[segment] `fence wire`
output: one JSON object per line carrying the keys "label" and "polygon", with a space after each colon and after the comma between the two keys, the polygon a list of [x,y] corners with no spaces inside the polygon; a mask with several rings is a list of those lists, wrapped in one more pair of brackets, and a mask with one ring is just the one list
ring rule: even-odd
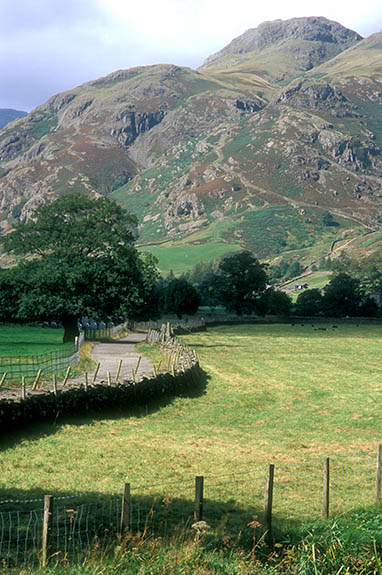
{"label": "fence wire", "polygon": [[[95,501],[84,501],[86,494],[79,496],[53,498],[53,511],[50,527],[49,554],[57,560],[75,561],[81,558],[95,541],[101,542],[116,534],[120,528],[123,498],[108,494],[99,495]],[[263,522],[264,496],[268,468],[261,466],[246,472],[215,476],[204,476],[203,518],[211,527],[229,535],[236,535],[249,525]],[[195,499],[195,480],[190,478],[161,484],[132,486],[131,494],[128,503],[128,528],[132,534],[148,534],[156,536],[170,536],[181,529],[189,529],[194,521]],[[302,463],[275,465],[273,492],[273,525],[281,527],[285,521],[301,524],[318,519],[322,516],[325,471],[324,460],[318,459]],[[27,565],[38,565],[41,557],[44,499],[0,501],[0,565],[6,568]],[[376,497],[376,456],[371,451],[354,455],[330,459],[329,502],[330,515],[334,516],[354,509],[374,505]]]}
{"label": "fence wire", "polygon": [[67,367],[77,364],[79,357],[79,352],[77,346],[71,346],[61,350],[58,350],[43,354],[26,357],[21,357],[0,358],[0,373],[6,373],[8,378],[12,379],[21,378],[22,376],[29,377],[36,376],[39,370],[45,373],[51,373],[57,371],[64,371]]}
{"label": "fence wire", "polygon": [[193,513],[193,503],[195,488],[194,482],[191,478],[187,480],[181,480],[155,486],[143,486],[134,490],[130,503],[130,530],[135,534],[147,531],[156,535],[166,536],[186,525],[191,524]]}

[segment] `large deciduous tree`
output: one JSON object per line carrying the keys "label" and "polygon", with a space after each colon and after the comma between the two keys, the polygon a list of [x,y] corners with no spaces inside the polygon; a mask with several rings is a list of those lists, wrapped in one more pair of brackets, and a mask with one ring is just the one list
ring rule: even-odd
{"label": "large deciduous tree", "polygon": [[325,286],[322,304],[325,315],[331,317],[357,316],[359,313],[359,307],[362,301],[364,293],[360,286],[360,281],[344,273],[340,273],[332,278],[329,283]]}
{"label": "large deciduous tree", "polygon": [[141,315],[146,302],[154,288],[156,280],[156,269],[152,259],[140,257],[134,246],[136,225],[136,218],[126,213],[119,205],[105,198],[92,199],[79,194],[68,194],[50,204],[39,207],[29,222],[16,224],[14,231],[6,236],[3,243],[5,250],[28,258],[9,272],[2,282],[0,277],[0,290],[7,287],[11,277],[17,289],[15,296],[18,300],[12,304],[18,318],[37,319],[50,316],[61,320],[65,329],[64,341],[72,341],[77,333],[77,319],[79,315],[120,314],[133,316]]}
{"label": "large deciduous tree", "polygon": [[178,279],[176,278],[171,279],[164,287],[162,293],[162,309],[164,313],[175,313],[180,318],[185,314],[193,315],[197,312],[200,302],[200,297],[197,291],[190,282],[188,282],[186,278],[182,277]]}
{"label": "large deciduous tree", "polygon": [[267,275],[263,265],[248,251],[244,251],[227,256],[221,260],[214,280],[219,301],[225,306],[228,311],[233,311],[239,315],[246,313],[251,313],[256,310],[258,299],[265,289],[267,282]]}

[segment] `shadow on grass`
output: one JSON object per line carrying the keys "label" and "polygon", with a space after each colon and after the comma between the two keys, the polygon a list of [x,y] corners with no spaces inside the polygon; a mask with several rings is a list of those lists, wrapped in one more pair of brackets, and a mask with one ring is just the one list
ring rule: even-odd
{"label": "shadow on grass", "polygon": [[[154,492],[146,495],[133,494],[129,502],[129,523],[125,532],[132,536],[172,540],[181,536],[183,540],[198,538],[211,541],[216,548],[230,545],[250,549],[255,539],[260,540],[262,533],[258,524],[253,528],[253,515],[258,515],[259,511],[241,506],[233,500],[226,502],[209,499],[205,501],[206,509],[204,516],[205,523],[197,525],[197,529],[193,528],[193,502],[191,498],[169,498],[162,494]],[[93,492],[77,497],[63,492],[53,495],[49,554],[58,562],[67,559],[74,562],[83,558],[96,541],[98,545],[117,545],[121,522],[122,494],[108,495]],[[3,490],[0,496],[17,502],[0,503],[0,519],[3,528],[0,534],[1,547],[4,551],[1,561],[9,567],[25,564],[37,564],[41,555],[43,500],[45,493],[41,490],[34,491],[33,495],[26,491],[16,494],[14,490]]]}
{"label": "shadow on grass", "polygon": [[[8,424],[0,419],[0,451],[11,448],[15,445],[25,440],[31,441],[56,433],[60,426],[68,424],[81,426],[86,425],[98,420],[113,419],[125,419],[129,417],[143,418],[171,404],[176,398],[183,397],[197,399],[205,394],[209,377],[206,372],[197,365],[192,372],[173,377],[169,374],[159,375],[155,380],[145,379],[138,383],[129,382],[124,385],[109,387],[105,385],[97,385],[87,391],[82,387],[58,393],[57,400],[51,392],[48,396],[49,400],[48,408],[41,409],[37,398],[28,414],[29,420],[21,420],[18,426],[10,420]],[[12,409],[17,412],[18,406],[22,407],[23,402],[13,404]],[[94,391],[94,397],[89,396]]]}
{"label": "shadow on grass", "polygon": [[[323,541],[328,533],[338,537],[340,523],[355,525],[368,519],[372,529],[378,515],[375,509],[372,515],[364,509],[354,523],[354,511],[339,520],[319,521],[312,518],[303,524],[301,519],[292,520],[282,516],[273,515],[273,535],[266,534],[261,523],[262,512],[259,507],[244,505],[234,499],[226,501],[209,498],[204,499],[203,522],[194,524],[194,503],[191,497],[167,497],[165,493],[166,487],[162,485],[161,492],[133,493],[129,500],[128,519],[124,532],[130,539],[136,537],[153,541],[182,542],[193,539],[210,548],[225,551],[237,548],[253,553],[255,548],[257,558],[268,559],[282,547],[286,549],[299,544],[305,537],[320,537]],[[121,544],[121,525],[122,493],[108,494],[92,492],[78,496],[69,493],[61,492],[53,495],[49,551],[53,563],[75,563],[88,555],[90,549],[107,550],[113,554],[114,547]],[[0,534],[3,564],[10,568],[24,564],[37,565],[41,554],[43,498],[45,494],[43,490],[17,492],[11,489],[0,491],[1,498],[17,499],[17,502],[0,502],[0,518],[3,528]],[[370,534],[366,528],[362,538],[366,541]]]}

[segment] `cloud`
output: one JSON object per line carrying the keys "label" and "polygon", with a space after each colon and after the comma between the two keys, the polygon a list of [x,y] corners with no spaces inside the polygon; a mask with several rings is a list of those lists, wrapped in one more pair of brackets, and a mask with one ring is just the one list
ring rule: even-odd
{"label": "cloud", "polygon": [[28,110],[45,101],[54,94],[121,68],[163,62],[197,67],[211,54],[217,51],[247,29],[255,27],[265,20],[314,15],[323,15],[359,32],[365,36],[382,29],[382,7],[379,0],[370,0],[350,6],[349,0],[313,0],[308,3],[304,0],[270,0],[262,5],[251,0],[191,0],[141,0],[137,3],[126,0],[0,0],[0,107],[15,107]]}
{"label": "cloud", "polygon": [[102,19],[105,12],[101,4],[96,0],[27,0],[3,0],[0,6],[0,32],[2,36],[9,36],[13,37],[26,31],[30,33],[34,31],[38,32],[50,28],[62,29],[75,26],[81,23],[88,23]]}

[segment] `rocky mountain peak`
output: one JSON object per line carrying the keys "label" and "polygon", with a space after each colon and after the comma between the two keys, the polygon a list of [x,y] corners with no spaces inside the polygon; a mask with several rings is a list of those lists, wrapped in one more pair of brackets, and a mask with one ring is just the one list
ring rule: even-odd
{"label": "rocky mountain peak", "polygon": [[[323,17],[303,17],[284,20],[267,21],[261,24],[256,28],[247,30],[244,34],[236,38],[224,48],[207,59],[204,65],[209,65],[226,56],[238,54],[247,54],[251,52],[260,51],[273,46],[275,47],[288,46],[292,43],[301,42],[311,42],[336,45],[338,46],[337,51],[339,52],[353,45],[363,39],[359,34],[349,29],[334,21],[329,20]],[[333,57],[332,50],[330,56]]]}

